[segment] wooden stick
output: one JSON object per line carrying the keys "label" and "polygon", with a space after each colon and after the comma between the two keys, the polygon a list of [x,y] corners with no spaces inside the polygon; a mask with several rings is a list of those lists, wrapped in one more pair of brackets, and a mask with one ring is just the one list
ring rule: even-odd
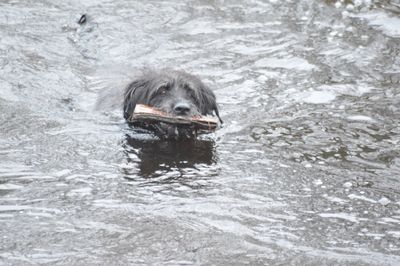
{"label": "wooden stick", "polygon": [[139,123],[143,122],[150,123],[154,123],[161,122],[168,123],[180,126],[191,126],[195,129],[210,132],[215,131],[219,124],[217,117],[201,116],[195,116],[191,117],[181,116],[174,116],[166,113],[156,108],[145,105],[137,104],[135,108],[134,113],[129,117],[128,122],[135,123]]}

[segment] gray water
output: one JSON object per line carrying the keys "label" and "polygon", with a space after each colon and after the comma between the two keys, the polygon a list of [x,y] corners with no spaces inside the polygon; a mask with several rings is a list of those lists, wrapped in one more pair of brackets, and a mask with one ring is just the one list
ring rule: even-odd
{"label": "gray water", "polygon": [[[237,1],[233,0],[150,1],[106,0],[96,1],[0,0],[0,264],[5,265],[279,265],[400,265],[400,9],[399,1],[350,1],[294,0],[290,1],[262,0]],[[126,126],[119,110],[96,110],[94,106],[101,90],[121,87],[131,74],[142,67],[170,67],[198,75],[216,92],[224,124],[221,129],[194,142],[167,142],[134,132]],[[84,12],[89,16],[83,26],[76,23]]]}

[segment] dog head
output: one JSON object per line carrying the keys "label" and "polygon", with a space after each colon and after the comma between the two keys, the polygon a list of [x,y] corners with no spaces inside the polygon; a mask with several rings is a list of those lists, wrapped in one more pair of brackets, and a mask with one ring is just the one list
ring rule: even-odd
{"label": "dog head", "polygon": [[[189,117],[199,115],[215,115],[220,119],[215,96],[213,92],[196,77],[187,73],[180,71],[165,70],[161,71],[148,71],[127,86],[124,96],[124,116],[126,120],[132,115],[137,104],[143,104],[157,108],[164,112],[174,116],[187,116]],[[179,136],[189,136],[188,133],[172,125],[160,123],[153,128],[156,134],[163,138],[176,138]]]}

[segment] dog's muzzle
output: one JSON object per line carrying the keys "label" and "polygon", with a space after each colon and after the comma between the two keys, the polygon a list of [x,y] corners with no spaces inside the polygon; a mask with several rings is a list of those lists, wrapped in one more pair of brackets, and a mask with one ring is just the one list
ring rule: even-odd
{"label": "dog's muzzle", "polygon": [[182,139],[188,139],[195,138],[197,137],[197,133],[195,129],[189,126],[176,125],[162,122],[161,122],[154,125],[154,130],[153,130],[156,135],[162,139],[173,139],[177,140]]}

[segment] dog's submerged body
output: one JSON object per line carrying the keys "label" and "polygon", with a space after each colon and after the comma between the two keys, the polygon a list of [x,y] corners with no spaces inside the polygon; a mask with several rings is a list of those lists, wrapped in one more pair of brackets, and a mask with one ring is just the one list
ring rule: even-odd
{"label": "dog's submerged body", "polygon": [[[201,115],[215,115],[220,119],[215,95],[201,80],[194,76],[182,71],[166,70],[154,71],[156,70],[147,70],[140,76],[129,84],[125,89],[123,104],[124,118],[128,119],[133,113],[137,104],[142,104],[154,107],[170,115],[177,116],[189,117]],[[178,127],[172,124],[159,123],[145,129],[151,129],[155,134],[164,139],[174,139],[195,137],[187,129]]]}

